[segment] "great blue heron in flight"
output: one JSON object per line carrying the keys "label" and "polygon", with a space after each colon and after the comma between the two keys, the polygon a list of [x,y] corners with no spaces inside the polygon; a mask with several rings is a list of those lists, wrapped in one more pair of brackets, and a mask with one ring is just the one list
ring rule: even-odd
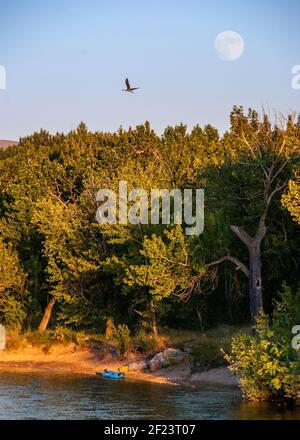
{"label": "great blue heron in flight", "polygon": [[121,89],[125,92],[135,93],[134,92],[134,91],[139,89],[139,87],[133,88],[131,87],[128,79],[126,78],[125,82],[126,86],[126,89]]}

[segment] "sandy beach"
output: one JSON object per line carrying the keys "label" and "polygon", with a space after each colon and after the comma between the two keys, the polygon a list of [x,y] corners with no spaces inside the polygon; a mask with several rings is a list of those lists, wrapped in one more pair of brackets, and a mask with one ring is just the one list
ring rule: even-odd
{"label": "sandy beach", "polygon": [[[27,347],[23,349],[6,351],[6,350],[0,352],[0,370],[36,371],[52,374],[62,374],[95,375],[96,371],[124,369],[132,362],[141,360],[144,358],[130,356],[129,358],[119,359],[114,359],[112,355],[108,354],[103,358],[98,351],[86,348],[76,348],[73,344],[63,346],[53,346],[49,352],[45,353],[42,347]],[[237,381],[226,367],[219,368],[203,372],[192,374],[191,369],[190,362],[186,360],[181,364],[155,371],[156,372],[141,372],[131,371],[126,373],[126,377],[130,380],[143,381],[151,382],[161,384],[185,384],[194,385],[198,383],[205,383],[225,385],[237,385]]]}

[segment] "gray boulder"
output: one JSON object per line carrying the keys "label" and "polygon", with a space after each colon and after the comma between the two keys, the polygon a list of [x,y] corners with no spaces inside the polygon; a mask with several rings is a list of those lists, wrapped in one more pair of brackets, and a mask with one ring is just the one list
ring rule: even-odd
{"label": "gray boulder", "polygon": [[146,369],[147,369],[147,363],[144,361],[142,361],[138,363],[137,366],[137,371],[142,371]]}
{"label": "gray boulder", "polygon": [[137,365],[139,364],[135,363],[132,363],[128,365],[128,371],[137,371]]}
{"label": "gray boulder", "polygon": [[142,371],[146,369],[147,367],[147,366],[146,362],[142,361],[141,362],[133,363],[131,363],[128,367],[128,371]]}
{"label": "gray boulder", "polygon": [[155,371],[161,368],[163,368],[165,360],[163,354],[164,353],[158,353],[153,357],[149,363],[149,367],[150,371]]}
{"label": "gray boulder", "polygon": [[164,358],[168,359],[173,358],[182,358],[186,356],[186,353],[179,349],[168,348],[164,350],[163,353]]}

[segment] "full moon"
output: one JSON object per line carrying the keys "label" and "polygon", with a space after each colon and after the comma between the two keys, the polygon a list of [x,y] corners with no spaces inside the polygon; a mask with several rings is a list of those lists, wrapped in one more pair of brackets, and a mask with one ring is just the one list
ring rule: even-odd
{"label": "full moon", "polygon": [[243,38],[237,33],[233,31],[226,31],[221,33],[216,37],[214,46],[217,55],[221,60],[226,61],[234,61],[240,58],[244,51],[245,46]]}

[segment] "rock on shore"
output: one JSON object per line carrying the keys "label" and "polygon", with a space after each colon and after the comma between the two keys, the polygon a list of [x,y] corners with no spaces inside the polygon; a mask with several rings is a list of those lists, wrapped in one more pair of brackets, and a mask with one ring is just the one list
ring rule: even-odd
{"label": "rock on shore", "polygon": [[188,357],[188,353],[186,353],[180,350],[171,348],[164,349],[165,350],[154,355],[148,362],[144,361],[137,363],[133,363],[128,365],[128,371],[138,371],[149,370],[152,372],[178,364],[184,361]]}

